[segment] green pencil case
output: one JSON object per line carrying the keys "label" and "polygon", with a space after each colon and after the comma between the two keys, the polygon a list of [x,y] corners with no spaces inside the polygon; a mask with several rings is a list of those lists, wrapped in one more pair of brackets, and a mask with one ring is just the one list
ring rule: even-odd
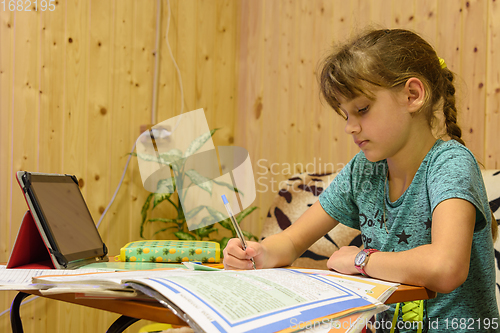
{"label": "green pencil case", "polygon": [[115,259],[124,262],[141,262],[172,263],[188,261],[193,261],[205,263],[220,263],[220,244],[216,242],[208,241],[167,240],[145,240],[130,242],[120,249],[120,255],[115,257]]}

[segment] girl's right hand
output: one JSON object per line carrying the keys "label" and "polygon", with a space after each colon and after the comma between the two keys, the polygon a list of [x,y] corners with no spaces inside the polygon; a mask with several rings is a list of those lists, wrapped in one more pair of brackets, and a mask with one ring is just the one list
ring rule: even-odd
{"label": "girl's right hand", "polygon": [[223,252],[224,256],[223,263],[225,269],[234,270],[238,270],[253,269],[253,265],[250,259],[253,258],[255,262],[257,268],[264,268],[265,247],[261,244],[257,242],[247,241],[246,243],[247,247],[246,252],[243,248],[241,242],[239,238],[231,238],[228,242],[226,247]]}

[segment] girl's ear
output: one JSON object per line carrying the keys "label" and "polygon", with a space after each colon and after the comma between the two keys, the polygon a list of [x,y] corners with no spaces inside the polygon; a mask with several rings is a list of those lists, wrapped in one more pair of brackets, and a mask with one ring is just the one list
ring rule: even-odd
{"label": "girl's ear", "polygon": [[420,110],[423,105],[425,97],[425,88],[422,82],[417,78],[413,77],[408,80],[405,85],[404,91],[407,97],[407,106],[410,112],[415,112]]}

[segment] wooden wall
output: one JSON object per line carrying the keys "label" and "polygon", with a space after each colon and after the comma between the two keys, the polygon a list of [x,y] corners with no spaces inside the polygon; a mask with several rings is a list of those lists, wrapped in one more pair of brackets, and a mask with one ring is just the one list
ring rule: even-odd
{"label": "wooden wall", "polygon": [[240,60],[237,129],[236,143],[248,149],[254,163],[258,190],[262,191],[257,204],[262,210],[259,223],[266,216],[266,207],[275,194],[279,183],[295,172],[306,171],[321,172],[328,168],[339,169],[359,150],[344,131],[344,121],[324,103],[320,101],[316,76],[317,64],[331,49],[334,42],[341,42],[368,26],[379,28],[402,28],[416,31],[434,46],[438,54],[445,59],[449,68],[458,74],[459,122],[467,145],[485,168],[500,168],[500,124],[499,106],[500,97],[499,32],[500,7],[494,0],[463,1],[457,0],[413,0],[283,1],[248,0],[241,2]]}
{"label": "wooden wall", "polygon": [[[333,41],[339,41],[369,24],[383,27],[412,29],[422,34],[460,77],[461,124],[467,144],[486,168],[500,168],[500,115],[500,57],[500,7],[494,0],[349,0],[170,0],[172,14],[168,37],[183,78],[185,112],[204,107],[210,128],[221,127],[214,137],[215,145],[237,145],[247,148],[252,159],[258,194],[255,204],[261,208],[246,219],[243,228],[258,234],[280,181],[299,171],[320,172],[344,165],[358,150],[343,131],[344,121],[320,101],[315,76],[318,61],[328,52]],[[13,12],[0,9],[0,262],[7,260],[26,206],[13,176],[19,170],[76,174],[81,180],[82,190],[95,220],[99,219],[113,194],[141,125],[157,123],[179,114],[181,103],[177,77],[165,41],[168,13],[167,1],[142,0],[56,0],[54,11]],[[26,332],[103,332],[116,315],[39,299],[22,308]],[[99,230],[112,253],[117,253],[120,246],[139,237],[140,209],[148,193],[142,187],[137,162],[133,159],[126,174],[124,184]],[[154,92],[155,57],[159,57],[156,119],[151,118]],[[161,48],[155,53],[156,21],[158,9],[160,13]],[[14,293],[1,292],[0,311],[8,308]],[[8,315],[0,316],[0,331],[9,331]],[[135,333],[141,322],[128,331]]]}
{"label": "wooden wall", "polygon": [[[160,50],[155,50],[158,2],[153,0],[57,0],[54,11],[11,12],[0,9],[0,99],[1,103],[0,120],[0,262],[7,262],[26,204],[13,176],[17,170],[76,174],[80,179],[82,191],[96,223],[117,187],[129,153],[140,132],[140,125],[157,123],[180,114],[181,100],[176,71],[171,61],[165,39],[168,16],[168,4],[166,0],[161,1]],[[216,145],[230,145],[234,140],[234,111],[236,107],[238,13],[239,3],[229,0],[206,1],[183,0],[170,2],[172,12],[168,38],[182,74],[184,91],[184,111],[205,108],[210,128],[221,127],[214,138]],[[111,254],[117,254],[122,245],[139,238],[140,209],[148,194],[143,188],[136,161],[133,157],[114,204],[99,228]],[[22,308],[26,332],[102,332],[118,316],[49,301],[37,300]],[[154,84],[155,56],[159,56],[156,120],[151,118]],[[13,294],[2,292],[0,296],[0,312],[9,307]],[[8,332],[8,315],[0,317],[0,332]]]}

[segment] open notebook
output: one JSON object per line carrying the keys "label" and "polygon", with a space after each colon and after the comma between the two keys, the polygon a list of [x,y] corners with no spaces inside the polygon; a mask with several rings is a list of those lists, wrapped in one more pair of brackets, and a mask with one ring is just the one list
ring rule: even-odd
{"label": "open notebook", "polygon": [[71,175],[49,174],[19,171],[16,176],[29,208],[24,216],[6,268],[39,268],[72,269],[95,262],[108,261],[107,254],[107,249],[101,238],[79,188],[77,178]]}

